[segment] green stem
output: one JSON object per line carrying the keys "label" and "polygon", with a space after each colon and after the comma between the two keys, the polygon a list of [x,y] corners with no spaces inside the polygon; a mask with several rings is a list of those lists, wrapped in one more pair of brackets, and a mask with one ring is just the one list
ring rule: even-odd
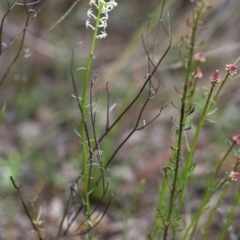
{"label": "green stem", "polygon": [[[194,217],[191,221],[193,222],[191,223],[196,223],[196,222],[202,214],[206,205],[210,200],[223,185],[225,183],[230,179],[228,178],[227,178],[224,180],[219,182],[219,184],[212,190],[212,188],[209,187],[209,193],[205,198],[200,207],[198,211],[194,216]],[[194,236],[197,225],[195,224],[192,232],[189,238],[187,238],[188,236],[189,231],[192,229],[192,225],[194,224],[191,224],[186,231],[184,235],[183,239],[186,239],[191,240]],[[211,190],[213,191],[210,194],[210,190]]]}
{"label": "green stem", "polygon": [[[87,65],[86,72],[83,85],[82,94],[81,106],[82,108],[82,115],[83,121],[86,121],[86,110],[87,90],[90,78],[90,73],[94,56],[94,51],[96,43],[98,32],[98,28],[100,21],[101,13],[103,5],[104,4],[100,4],[98,11],[98,15],[97,15],[95,27],[92,41]],[[83,122],[82,122],[81,126],[81,130],[83,146],[83,169],[84,169],[83,173],[84,179],[85,199],[85,206],[88,219],[90,214],[89,190],[89,182],[88,180],[90,176],[89,177],[88,162],[88,149],[86,145],[87,140],[86,133],[87,135],[86,130],[84,125]],[[91,231],[90,230],[89,236],[89,240],[93,240],[93,235]],[[88,220],[91,222],[91,220],[89,219]]]}
{"label": "green stem", "polygon": [[[236,143],[235,140],[230,147],[221,160],[221,161],[218,162],[217,166],[216,166],[213,174],[212,175],[210,181],[209,179],[208,187],[203,200],[200,207],[199,208],[198,212],[195,215],[187,229],[184,236],[187,236],[190,230],[192,229],[192,231],[191,235],[193,236],[195,232],[198,222],[199,218],[201,215],[205,206],[207,203],[209,199],[209,195],[212,188],[213,183],[220,170],[221,167],[224,162],[225,161],[232,150]],[[209,109],[210,111],[210,108]]]}
{"label": "green stem", "polygon": [[212,84],[212,86],[207,99],[205,106],[198,124],[191,144],[189,153],[184,166],[184,181],[181,193],[180,202],[178,210],[178,215],[180,214],[182,207],[184,203],[184,200],[187,188],[189,176],[188,171],[191,165],[192,161],[196,148],[197,141],[202,128],[206,119],[206,117],[208,113],[209,106],[211,102],[211,98],[215,84]]}
{"label": "green stem", "polygon": [[238,191],[237,196],[235,198],[234,203],[231,209],[229,214],[228,215],[227,220],[221,233],[221,234],[220,238],[217,239],[222,240],[226,239],[225,236],[228,229],[231,225],[233,221],[233,217],[236,210],[239,204],[240,198],[240,191]]}
{"label": "green stem", "polygon": [[[163,182],[159,188],[159,199],[158,206],[159,210],[163,210],[166,203],[167,195],[168,191],[167,184],[167,180],[168,179],[164,178]],[[156,218],[154,222],[154,226],[152,231],[151,234],[152,239],[159,239],[155,237],[157,235],[155,234],[161,235],[160,229],[162,228],[158,227],[161,225],[162,221],[160,217],[158,211],[156,211]]]}
{"label": "green stem", "polygon": [[[193,26],[191,40],[191,44],[190,42],[191,47],[190,49],[189,56],[184,84],[184,90],[182,100],[181,112],[179,125],[177,141],[177,148],[176,153],[175,168],[173,182],[170,195],[170,198],[168,210],[167,217],[166,221],[169,222],[170,219],[174,208],[174,202],[177,185],[178,175],[180,162],[181,158],[182,140],[182,136],[184,132],[184,128],[186,123],[187,116],[185,116],[186,109],[189,110],[188,108],[191,106],[191,102],[187,104],[188,99],[189,87],[189,82],[190,76],[192,73],[192,68],[194,49],[196,35],[198,23],[199,23],[200,17],[205,6],[205,4],[201,4],[203,5],[198,9],[198,13],[194,21]],[[164,238],[162,239],[166,240],[167,238],[169,226],[167,226],[164,231]]]}
{"label": "green stem", "polygon": [[211,211],[210,216],[209,215],[208,219],[205,229],[204,227],[204,232],[202,237],[201,240],[207,239],[206,238],[207,234],[209,229],[212,222],[213,217],[215,214],[218,208],[226,194],[227,191],[229,187],[229,181],[228,184],[227,184],[222,192],[222,193],[217,202]]}
{"label": "green stem", "polygon": [[209,112],[211,110],[213,106],[216,102],[216,100],[217,100],[222,89],[229,75],[229,73],[227,73],[224,77],[224,78],[221,83],[217,90],[215,95],[214,96],[213,100],[209,108]]}
{"label": "green stem", "polygon": [[198,221],[203,212],[204,209],[206,205],[210,199],[212,195],[211,193],[213,184],[214,184],[214,181],[223,163],[227,158],[233,148],[235,144],[235,142],[233,142],[233,143],[225,154],[221,161],[218,163],[214,171],[214,174],[212,174],[211,178],[208,185],[207,190],[205,194],[204,198],[199,209],[191,221],[191,224],[190,224],[185,232],[184,239],[187,237],[191,229],[191,236],[194,236],[198,223]]}
{"label": "green stem", "polygon": [[[209,111],[215,103],[221,91],[221,90],[223,87],[230,74],[229,73],[225,73],[227,74],[224,76],[223,82],[222,80],[221,84],[218,89],[215,96],[214,97],[213,101],[214,99],[214,101],[211,105]],[[237,63],[240,59],[240,57],[233,63],[236,64],[237,64]]]}

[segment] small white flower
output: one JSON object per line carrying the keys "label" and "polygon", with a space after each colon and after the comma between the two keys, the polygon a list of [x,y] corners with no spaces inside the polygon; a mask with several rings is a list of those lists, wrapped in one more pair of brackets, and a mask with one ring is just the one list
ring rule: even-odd
{"label": "small white flower", "polygon": [[89,5],[93,6],[92,5],[93,3],[95,5],[96,4],[96,0],[90,0]]}
{"label": "small white flower", "polygon": [[100,19],[100,23],[101,22],[98,27],[100,27],[101,29],[101,27],[105,29],[107,26],[107,21],[102,21],[102,19]]}
{"label": "small white flower", "polygon": [[109,4],[113,5],[115,7],[119,4],[116,2],[114,1],[116,0],[110,0]]}
{"label": "small white flower", "polygon": [[87,30],[89,26],[92,30],[96,30],[95,29],[90,23],[90,20],[88,19],[87,18],[86,25]]}
{"label": "small white flower", "polygon": [[90,2],[91,8],[93,4],[98,10],[99,6],[99,4],[98,6],[95,0],[91,1]]}
{"label": "small white flower", "polygon": [[90,19],[92,16],[95,20],[96,18],[96,16],[92,13],[92,9],[90,8],[87,13],[87,15]]}
{"label": "small white flower", "polygon": [[100,32],[102,33],[96,37],[99,39],[106,38],[107,34],[105,31],[106,30]]}
{"label": "small white flower", "polygon": [[105,15],[100,19],[102,20],[107,21],[108,17],[108,13],[107,12],[103,14]]}

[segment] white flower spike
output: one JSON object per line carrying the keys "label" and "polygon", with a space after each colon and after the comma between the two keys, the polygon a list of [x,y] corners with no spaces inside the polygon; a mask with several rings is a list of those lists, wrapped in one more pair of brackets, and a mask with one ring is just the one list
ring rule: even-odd
{"label": "white flower spike", "polygon": [[90,23],[90,19],[92,18],[96,21],[97,21],[97,17],[93,14],[92,6],[93,7],[94,5],[97,11],[100,11],[100,17],[98,26],[96,26],[97,28],[101,28],[104,30],[101,30],[101,34],[98,35],[97,38],[106,38],[107,34],[105,30],[107,26],[108,14],[108,12],[112,11],[114,7],[115,7],[118,5],[116,1],[115,3],[115,0],[108,0],[110,1],[102,0],[90,0],[89,4],[91,7],[88,11],[87,14],[88,18],[86,22],[86,28],[90,28],[95,31],[95,27],[93,27]]}

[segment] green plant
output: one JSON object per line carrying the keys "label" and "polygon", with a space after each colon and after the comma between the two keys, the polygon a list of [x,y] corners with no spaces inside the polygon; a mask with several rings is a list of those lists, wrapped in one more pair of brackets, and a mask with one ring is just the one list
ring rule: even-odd
{"label": "green plant", "polygon": [[[182,239],[196,239],[196,230],[200,216],[204,214],[205,209],[211,198],[215,195],[218,190],[222,191],[218,201],[211,212],[201,239],[206,239],[214,215],[216,211],[226,194],[229,186],[229,182],[238,179],[238,173],[235,173],[238,165],[238,160],[230,175],[219,181],[216,178],[223,163],[231,152],[234,146],[238,141],[239,135],[233,138],[233,142],[221,160],[217,163],[211,179],[208,183],[207,189],[205,196],[199,209],[192,218],[191,222],[188,227],[183,219],[181,219],[181,214],[185,205],[190,201],[187,197],[187,190],[190,184],[190,180],[197,164],[194,160],[194,155],[197,148],[197,143],[200,133],[205,125],[215,123],[209,117],[216,112],[216,103],[224,85],[230,77],[236,74],[237,67],[236,64],[238,60],[233,64],[227,64],[225,69],[226,73],[222,81],[217,69],[210,78],[211,82],[211,89],[205,88],[204,97],[204,103],[200,103],[195,101],[197,93],[197,86],[199,81],[203,76],[199,64],[205,61],[204,52],[196,52],[197,46],[201,46],[201,42],[197,42],[198,37],[197,33],[200,28],[203,28],[201,18],[205,11],[211,7],[211,1],[198,1],[192,19],[187,19],[186,24],[190,32],[183,40],[188,51],[185,55],[181,54],[185,69],[185,78],[182,89],[177,91],[181,96],[180,106],[174,105],[179,112],[179,118],[178,123],[172,119],[172,123],[176,129],[175,134],[175,143],[171,146],[172,154],[169,160],[169,165],[162,170],[164,176],[164,180],[160,187],[160,192],[158,208],[156,209],[157,215],[153,229],[149,235],[149,239],[169,239],[170,236],[173,239],[179,239],[180,231],[184,233]],[[198,120],[194,122],[194,115],[197,112],[200,116]],[[183,152],[183,148],[186,144],[187,151]],[[215,90],[217,84],[221,85]],[[191,138],[189,133],[194,134]],[[200,108],[200,113],[196,111]]]}

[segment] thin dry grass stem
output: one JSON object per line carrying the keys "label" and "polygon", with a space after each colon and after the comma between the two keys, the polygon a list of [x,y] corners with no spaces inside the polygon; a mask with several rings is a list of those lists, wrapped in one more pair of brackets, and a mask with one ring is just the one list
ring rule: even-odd
{"label": "thin dry grass stem", "polygon": [[[85,191],[89,192],[92,190],[89,190],[90,184],[90,182],[92,178],[92,172],[93,166],[93,162],[92,158],[90,159],[89,160],[89,165],[88,163],[89,168],[89,172],[88,175],[89,173],[88,178],[88,189]],[[83,173],[84,172],[80,173],[83,174]]]}
{"label": "thin dry grass stem", "polygon": [[[160,110],[156,116],[151,120],[147,123],[144,123],[144,126],[140,127],[135,130],[139,131],[142,130],[149,125],[154,121],[160,116],[161,112],[166,106],[165,104],[163,107],[163,104]],[[165,101],[162,101],[162,105],[164,102]]]}
{"label": "thin dry grass stem", "polygon": [[45,228],[45,235],[44,240],[47,240],[49,235],[49,229],[53,220],[51,217],[48,221],[48,222]]}
{"label": "thin dry grass stem", "polygon": [[149,71],[147,72],[150,72],[150,68],[149,64],[150,62],[153,67],[156,67],[151,58],[149,55],[149,51],[148,47],[145,42],[143,37],[143,33],[141,36],[142,42],[144,49],[146,56],[147,54],[148,63],[148,67]]}
{"label": "thin dry grass stem", "polygon": [[76,86],[75,81],[73,70],[74,53],[74,48],[80,44],[82,43],[79,43],[77,44],[73,46],[72,46],[71,63],[71,78],[74,90],[75,95],[77,100],[77,103],[81,114],[82,120],[82,124],[84,125],[85,133],[86,131],[87,142],[89,151],[89,155],[91,159],[92,158],[92,154],[90,140],[89,134],[86,122],[86,119],[83,118],[83,110],[82,108],[86,106],[81,106],[81,104],[79,100],[78,93]]}
{"label": "thin dry grass stem", "polygon": [[10,5],[8,1],[8,7],[9,7],[8,11],[4,14],[1,21],[0,30],[0,55],[1,57],[2,51],[3,44],[2,40],[3,26],[5,19],[10,12],[16,5],[17,4],[13,4],[10,8]]}
{"label": "thin dry grass stem", "polygon": [[68,235],[70,228],[78,216],[80,212],[84,209],[84,207],[82,204],[77,210],[73,216],[71,216],[71,218],[68,222],[68,224],[66,228],[61,236],[62,237],[60,238],[65,237]]}
{"label": "thin dry grass stem", "polygon": [[[89,221],[87,220],[92,217],[92,215],[96,212],[103,200],[106,195],[109,185],[109,182],[107,181],[106,187],[103,192],[102,196],[99,202],[91,212],[89,216],[85,216],[85,218],[75,231],[76,232],[80,230],[82,226],[87,222],[85,221]],[[110,203],[106,206],[106,207],[103,213],[104,216],[108,208]],[[90,230],[94,228],[93,226]],[[111,202],[111,199],[110,200]]]}
{"label": "thin dry grass stem", "polygon": [[[105,168],[108,167],[108,166],[114,158],[115,156],[122,147],[133,134],[137,131],[142,130],[151,123],[157,118],[159,117],[162,111],[166,106],[164,106],[164,101],[162,101],[162,105],[157,115],[151,120],[146,124],[142,125],[144,126],[139,127],[139,123],[142,117],[142,115],[148,103],[153,97],[151,89],[151,82],[149,82],[149,92],[148,97],[145,101],[141,109],[137,118],[137,120],[134,127],[130,133],[127,136],[119,145],[115,151],[113,153],[107,162],[105,166]],[[154,96],[156,93],[155,91]],[[155,89],[158,90],[158,89],[159,88]]]}
{"label": "thin dry grass stem", "polygon": [[41,37],[42,38],[51,31],[66,18],[72,11],[75,7],[81,0],[76,0],[62,16],[48,29]]}
{"label": "thin dry grass stem", "polygon": [[[24,30],[22,38],[20,44],[19,48],[17,52],[17,53],[12,61],[3,75],[3,76],[0,81],[0,86],[2,85],[6,78],[12,67],[19,57],[23,48],[23,45],[25,38],[27,28],[30,17],[29,13],[27,9],[27,7],[25,4],[25,9],[27,14],[27,18],[26,18]],[[2,46],[2,41],[1,44]]]}
{"label": "thin dry grass stem", "polygon": [[[99,163],[100,168],[99,168],[101,172],[102,177],[103,189],[105,188],[104,171],[102,163],[102,151],[101,151],[99,143],[97,139],[96,128],[96,115],[97,111],[95,110],[93,110],[93,92],[92,94],[94,84],[97,78],[97,74],[99,74],[96,72],[91,80],[90,89],[90,113],[92,128],[94,140],[96,148],[96,151],[94,151],[96,157]],[[89,176],[91,176],[91,170],[90,168]],[[89,180],[88,186],[90,186],[90,177]],[[91,155],[90,158],[91,160]],[[109,119],[108,120],[109,122]]]}
{"label": "thin dry grass stem", "polygon": [[150,57],[150,53],[149,40],[149,30],[151,22],[151,17],[149,17],[147,28],[146,35],[146,44],[143,38],[142,36],[142,42],[144,50],[148,60],[147,63],[148,73],[152,72],[151,71],[151,64],[153,68],[156,67],[153,61],[154,61],[153,58]]}
{"label": "thin dry grass stem", "polygon": [[[76,220],[76,219],[82,210],[84,210],[84,205],[81,203],[77,210],[73,213],[71,214],[71,218],[68,222],[68,224],[66,228],[62,234],[61,233],[63,227],[63,223],[61,226],[60,225],[61,230],[58,235],[57,239],[68,236],[68,235],[70,228],[72,225]],[[92,215],[96,212],[103,200],[106,195],[106,193],[108,189],[109,184],[108,181],[106,187],[104,190],[101,198],[98,205],[92,210],[89,216],[85,216],[85,217],[74,231],[75,232],[81,231],[82,226],[83,226],[89,221],[88,219],[92,217]],[[83,235],[87,233],[97,226],[104,216],[106,214],[107,210],[108,209],[112,199],[112,196],[104,211],[102,215],[98,221],[93,225],[94,224],[90,223],[91,227],[79,233],[73,234],[69,235],[71,236],[76,235]],[[66,208],[64,216],[62,221],[63,222],[67,216],[70,209],[75,205],[77,204],[72,204],[72,202],[68,201],[68,207]],[[69,201],[73,197],[71,193],[70,192]]]}
{"label": "thin dry grass stem", "polygon": [[[153,55],[152,59],[156,58],[155,57],[155,55],[158,43],[158,39],[160,27],[161,24],[162,26],[162,20],[163,22],[162,17],[164,8],[166,0],[164,0],[162,4],[161,13],[160,11],[159,20],[157,27],[155,39],[154,49],[153,51]],[[169,33],[170,35],[170,30]]]}
{"label": "thin dry grass stem", "polygon": [[73,202],[73,198],[77,195],[78,191],[77,186],[79,182],[81,179],[81,177],[79,177],[75,182],[71,184],[70,188],[70,192],[67,203],[65,208],[64,213],[62,218],[58,229],[58,233],[56,239],[57,240],[64,235],[64,236],[67,235],[68,232],[72,224],[75,220],[76,218],[83,208],[84,208],[82,203],[80,203],[80,206],[76,212],[75,215],[72,216],[70,221],[68,221],[68,225],[62,235],[63,228],[63,224],[65,220],[69,214],[70,211],[72,206],[74,206]]}
{"label": "thin dry grass stem", "polygon": [[110,93],[109,86],[109,82],[107,82],[106,85],[107,99],[107,114],[106,129],[106,133],[108,131],[109,127],[109,121],[110,107]]}
{"label": "thin dry grass stem", "polygon": [[97,225],[101,222],[107,211],[112,201],[112,194],[111,197],[103,213],[100,218],[94,225],[83,232],[77,234],[74,236],[78,236],[87,234],[87,233],[95,228],[96,228]]}
{"label": "thin dry grass stem", "polygon": [[[8,49],[16,42],[18,38],[22,35],[22,36],[18,50],[15,56],[12,61],[9,65],[7,69],[3,75],[0,81],[0,86],[3,84],[7,76],[15,63],[18,59],[22,53],[24,42],[26,36],[26,32],[28,27],[34,19],[41,8],[40,7],[38,11],[35,10],[35,8],[40,1],[38,1],[31,3],[26,3],[26,1],[24,0],[24,3],[18,3],[17,1],[10,7],[9,3],[8,1],[9,8],[7,12],[4,15],[1,22],[0,31],[0,57],[2,53]],[[2,38],[3,34],[3,30],[4,22],[7,16],[14,8],[14,7],[18,5],[24,7],[26,12],[27,16],[24,26],[24,27],[21,33],[7,46],[3,49],[2,47],[3,45]],[[33,7],[29,10],[28,10],[27,6],[31,6]],[[35,14],[34,15],[33,18],[31,18],[31,13]]]}
{"label": "thin dry grass stem", "polygon": [[12,176],[10,176],[10,179],[14,187],[17,191],[19,197],[23,206],[25,212],[29,220],[30,221],[33,228],[37,235],[39,240],[43,240],[42,235],[41,237],[41,233],[40,231],[34,222],[29,212],[24,200],[22,196],[21,189],[21,185],[19,186],[17,186]]}
{"label": "thin dry grass stem", "polygon": [[35,203],[38,198],[39,195],[42,191],[44,186],[47,179],[48,178],[44,178],[44,179],[41,184],[36,194],[33,198],[30,199],[30,204],[31,202],[32,209],[34,213],[36,212],[35,207]]}
{"label": "thin dry grass stem", "polygon": [[77,210],[73,216],[71,216],[71,220],[68,221],[68,225],[64,232],[63,231],[62,237],[63,237],[67,236],[70,229],[70,228],[80,213],[84,208],[84,205],[83,204],[79,206]]}
{"label": "thin dry grass stem", "polygon": [[16,5],[23,6],[28,6],[35,5],[41,2],[41,0],[39,0],[34,2],[28,3],[25,2],[25,0],[24,1],[24,3],[18,3],[16,0]]}
{"label": "thin dry grass stem", "polygon": [[63,227],[63,224],[68,212],[68,210],[70,206],[71,200],[71,196],[69,196],[67,203],[65,208],[64,213],[62,218],[58,229],[58,233],[56,239],[57,240],[60,238]]}
{"label": "thin dry grass stem", "polygon": [[176,86],[174,86],[174,90],[179,94],[182,95],[184,93],[182,92],[179,90],[178,90]]}
{"label": "thin dry grass stem", "polygon": [[92,129],[95,145],[96,145],[98,150],[99,150],[99,145],[97,141],[96,128],[96,115],[97,111],[93,109],[93,87],[98,75],[98,72],[96,72],[91,80],[90,87],[90,114]]}
{"label": "thin dry grass stem", "polygon": [[[102,177],[99,178],[95,187],[98,185],[100,180],[102,180],[103,185],[103,189],[105,189],[105,178],[104,173],[105,169],[102,164],[102,152],[99,148],[99,150],[92,151],[94,150],[89,149],[90,152],[91,150],[92,155],[96,156],[96,157],[99,162],[98,168],[100,169]],[[92,179],[92,171],[93,163],[92,159],[89,159],[89,165],[88,163],[89,168],[88,183],[90,186],[90,182]],[[88,148],[88,146],[82,142],[80,141],[81,144]],[[92,191],[88,189],[89,195],[90,196],[93,191]],[[81,177],[83,174],[83,170],[80,175]],[[78,181],[77,179],[76,182]]]}
{"label": "thin dry grass stem", "polygon": [[[8,46],[3,49],[2,48],[2,44],[3,46],[2,40],[3,28],[4,22],[8,14],[13,10],[15,6],[20,5],[16,3],[18,2],[16,1],[11,7],[8,0],[8,8],[7,12],[3,15],[1,22],[0,29],[0,55],[5,51],[18,39],[21,34],[22,36],[22,34],[26,28],[26,25],[23,30],[17,37],[17,38],[12,41]],[[25,4],[24,7],[26,6]]]}
{"label": "thin dry grass stem", "polygon": [[10,7],[10,5],[9,0],[7,0],[8,6],[9,9]]}
{"label": "thin dry grass stem", "polygon": [[109,182],[108,179],[104,190],[98,205],[95,205],[97,206],[93,209],[92,214],[96,211],[102,202],[104,198],[106,195],[109,185]]}
{"label": "thin dry grass stem", "polygon": [[[15,7],[15,6],[19,5],[20,6],[24,6],[26,10],[26,6],[35,5],[40,2],[41,1],[39,1],[32,3],[26,3],[24,0],[24,3],[18,3],[16,0],[15,3],[11,4],[13,5],[11,7],[10,4],[8,0],[7,1],[8,5],[8,9],[6,13],[3,15],[0,27],[0,54],[1,55],[3,51],[2,46],[2,41],[3,25],[5,20],[7,16]],[[7,48],[3,49],[6,50],[6,49]]]}
{"label": "thin dry grass stem", "polygon": [[[70,188],[70,192],[66,206],[64,211],[63,216],[59,225],[58,232],[56,240],[58,240],[60,238],[63,226],[63,223],[68,213],[69,208],[71,203],[72,196],[71,187]],[[73,184],[79,185],[78,184],[82,177],[80,175]]]}
{"label": "thin dry grass stem", "polygon": [[143,43],[143,45],[145,52],[148,58],[148,73],[152,72],[151,71],[151,65],[150,65],[151,63],[154,68],[155,66],[150,56],[149,55],[150,52],[149,47],[149,30],[151,21],[151,17],[149,17],[147,28],[146,37],[146,47],[144,47],[145,43],[144,45],[144,41],[142,41]]}
{"label": "thin dry grass stem", "polygon": [[[90,114],[92,129],[95,145],[96,145],[98,150],[100,151],[99,146],[97,139],[96,130],[96,115],[97,111],[93,109],[93,87],[98,75],[98,72],[95,72],[95,73],[91,80],[90,87]],[[90,155],[90,160],[92,157],[92,155]]]}
{"label": "thin dry grass stem", "polygon": [[[28,26],[25,26],[22,30],[12,41],[12,42],[9,43],[8,46],[6,46],[3,50],[2,48],[2,52],[6,51],[7,50],[19,39],[22,34],[23,36],[24,31],[26,31],[26,29],[34,20],[38,14],[42,9],[42,8],[47,1],[48,0],[42,1],[41,2],[34,3],[33,7],[29,10],[30,14],[32,12],[34,16],[33,17],[33,18],[29,20]],[[35,8],[38,4],[36,3],[42,3],[40,7],[39,6],[38,10],[35,10]]]}
{"label": "thin dry grass stem", "polygon": [[[157,63],[155,67],[152,72],[147,74],[146,79],[141,88],[136,96],[130,103],[122,112],[108,129],[108,131],[104,131],[106,132],[100,137],[99,142],[100,143],[106,136],[111,130],[121,119],[128,111],[139,98],[143,92],[146,86],[152,78],[156,72],[163,60],[167,54],[171,47],[171,44],[172,40],[170,35],[168,35],[169,37],[169,43],[165,51],[158,62]],[[94,150],[96,147],[95,145],[95,147]]]}

